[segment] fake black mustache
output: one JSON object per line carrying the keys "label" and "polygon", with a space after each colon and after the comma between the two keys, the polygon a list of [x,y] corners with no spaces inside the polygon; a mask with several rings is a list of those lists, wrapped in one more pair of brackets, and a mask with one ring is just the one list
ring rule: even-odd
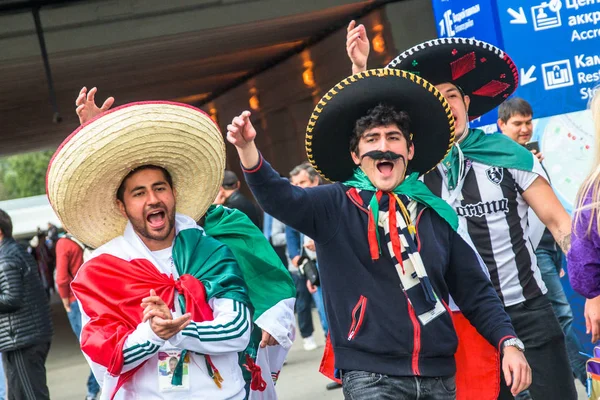
{"label": "fake black mustache", "polygon": [[393,161],[397,159],[402,158],[404,162],[404,157],[400,154],[395,153],[391,151],[386,151],[384,152],[376,150],[374,150],[364,154],[361,156],[361,160],[365,158],[365,157],[369,157],[375,160],[382,160]]}

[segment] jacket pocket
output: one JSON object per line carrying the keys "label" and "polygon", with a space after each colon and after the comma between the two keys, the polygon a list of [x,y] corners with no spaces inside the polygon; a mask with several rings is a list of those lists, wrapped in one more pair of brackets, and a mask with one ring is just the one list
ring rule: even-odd
{"label": "jacket pocket", "polygon": [[348,337],[348,341],[352,341],[356,336],[359,332],[363,324],[366,310],[367,302],[367,298],[361,295],[357,303],[352,311],[352,322],[349,330]]}

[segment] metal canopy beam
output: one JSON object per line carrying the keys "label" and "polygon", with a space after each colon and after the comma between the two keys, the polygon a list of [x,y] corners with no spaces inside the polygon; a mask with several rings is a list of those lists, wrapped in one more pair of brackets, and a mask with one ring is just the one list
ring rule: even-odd
{"label": "metal canopy beam", "polygon": [[68,3],[73,3],[85,1],[91,1],[89,0],[17,0],[15,1],[5,1],[0,4],[0,14],[19,13],[19,12],[30,11],[33,9],[38,8],[49,6],[54,6],[63,4]]}

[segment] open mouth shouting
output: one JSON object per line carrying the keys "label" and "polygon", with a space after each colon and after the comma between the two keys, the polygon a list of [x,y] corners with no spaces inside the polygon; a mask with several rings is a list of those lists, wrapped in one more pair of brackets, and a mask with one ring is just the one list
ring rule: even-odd
{"label": "open mouth shouting", "polygon": [[146,215],[146,219],[149,225],[152,230],[159,230],[163,229],[166,225],[167,221],[167,217],[165,209],[156,209],[151,211]]}
{"label": "open mouth shouting", "polygon": [[376,167],[379,172],[385,177],[389,177],[392,176],[392,173],[395,166],[395,162],[390,161],[386,160],[378,160],[380,161],[376,161]]}
{"label": "open mouth shouting", "polygon": [[364,159],[366,156],[374,160],[376,169],[383,175],[384,178],[392,177],[394,169],[398,160],[402,160],[404,163],[404,157],[400,154],[395,153],[391,151],[387,151],[383,152],[381,151],[376,150],[365,153],[361,158]]}

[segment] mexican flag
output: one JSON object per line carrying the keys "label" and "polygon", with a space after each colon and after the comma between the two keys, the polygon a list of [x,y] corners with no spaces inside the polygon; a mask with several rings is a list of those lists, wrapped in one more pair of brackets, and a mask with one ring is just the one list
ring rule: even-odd
{"label": "mexican flag", "polygon": [[[178,294],[177,300],[183,312],[190,312],[194,321],[200,322],[214,319],[208,301],[212,298],[227,298],[246,304],[253,311],[253,321],[259,329],[255,329],[249,346],[239,359],[251,368],[256,362],[262,371],[253,367],[253,381],[263,379],[264,385],[257,385],[254,381],[252,387],[263,389],[251,392],[250,398],[276,398],[272,376],[277,376],[293,340],[295,329],[294,307],[295,287],[287,270],[260,230],[241,212],[218,206],[207,211],[205,229],[199,228],[192,219],[178,213],[176,217],[176,234],[172,254],[174,265],[180,277],[177,281],[159,271],[153,264],[153,257],[138,237],[127,232],[98,249],[93,258],[83,265],[72,284],[72,289],[90,320],[82,329],[81,338],[82,351],[94,362],[106,367],[111,376],[119,376],[113,395],[138,369],[121,374],[124,362],[122,349],[126,339],[143,319],[141,300],[153,289],[173,310],[176,290]],[[258,350],[262,328],[270,333],[280,345]]]}

